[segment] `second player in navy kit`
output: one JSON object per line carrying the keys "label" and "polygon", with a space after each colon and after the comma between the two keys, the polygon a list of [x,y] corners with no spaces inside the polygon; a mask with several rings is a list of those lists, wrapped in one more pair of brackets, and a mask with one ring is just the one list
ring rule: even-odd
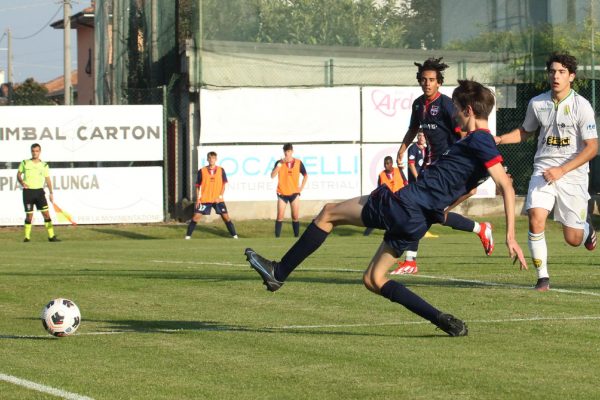
{"label": "second player in navy kit", "polygon": [[[413,141],[419,130],[423,131],[427,140],[430,160],[434,164],[448,148],[460,138],[460,128],[453,117],[455,110],[452,99],[438,91],[444,80],[443,72],[448,66],[439,59],[431,58],[426,60],[423,64],[415,63],[418,69],[416,77],[423,92],[413,103],[410,123],[397,156],[397,163],[401,165],[404,154]],[[444,225],[452,227],[453,229],[476,233],[480,238],[485,252],[488,256],[492,254],[494,247],[491,224],[487,222],[479,223],[464,217],[456,213],[450,213]],[[416,261],[418,246],[418,241],[407,251],[405,260],[399,264],[392,274],[414,274],[419,272]],[[471,194],[476,193],[474,188]]]}

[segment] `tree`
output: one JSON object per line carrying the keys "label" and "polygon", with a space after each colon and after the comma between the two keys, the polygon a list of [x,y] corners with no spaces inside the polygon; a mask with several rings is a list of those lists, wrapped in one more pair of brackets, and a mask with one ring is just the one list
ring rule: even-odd
{"label": "tree", "polygon": [[48,105],[53,104],[51,100],[46,97],[48,91],[46,87],[34,80],[34,78],[28,78],[21,85],[16,85],[13,92],[12,105]]}
{"label": "tree", "polygon": [[[376,2],[371,0],[248,0],[243,2],[228,0],[202,0],[203,38],[209,40],[220,40],[250,42],[318,45],[329,46],[348,46],[398,48],[405,47],[405,28],[401,11],[396,0],[385,0]],[[180,4],[180,10],[190,10],[189,0],[183,0]],[[194,26],[193,21],[182,21],[181,25],[189,32],[190,26]],[[188,12],[190,18],[195,13]]]}
{"label": "tree", "polygon": [[410,0],[401,3],[400,9],[400,13],[403,17],[404,22],[406,26],[406,33],[405,38],[408,48],[415,49],[420,49],[422,48],[431,50],[440,48],[441,38],[441,0],[430,0],[426,1]]}

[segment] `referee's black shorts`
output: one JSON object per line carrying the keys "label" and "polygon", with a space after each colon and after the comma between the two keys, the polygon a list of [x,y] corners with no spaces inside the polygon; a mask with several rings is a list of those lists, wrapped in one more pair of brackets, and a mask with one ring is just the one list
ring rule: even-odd
{"label": "referee's black shorts", "polygon": [[39,189],[23,189],[23,202],[24,208],[26,213],[30,213],[34,212],[34,206],[39,211],[48,211],[48,204],[45,196],[45,192],[43,188]]}

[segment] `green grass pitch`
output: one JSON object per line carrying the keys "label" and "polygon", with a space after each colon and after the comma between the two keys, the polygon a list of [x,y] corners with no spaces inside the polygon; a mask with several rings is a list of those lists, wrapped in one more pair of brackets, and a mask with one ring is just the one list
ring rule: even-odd
{"label": "green grass pitch", "polygon": [[[302,264],[277,293],[266,292],[257,274],[246,263],[243,250],[250,246],[265,256],[278,259],[294,241],[287,221],[281,239],[272,238],[273,221],[241,221],[236,224],[240,240],[229,239],[222,222],[199,224],[191,241],[184,240],[185,224],[56,227],[61,243],[48,243],[43,228],[35,226],[31,243],[22,243],[21,228],[0,228],[0,399],[47,399],[60,398],[127,399],[597,399],[600,365],[600,253],[565,245],[558,224],[549,221],[547,232],[552,290],[544,294],[530,290],[536,278],[532,266],[525,272],[512,265],[504,245],[504,219],[494,217],[496,249],[492,257],[486,257],[476,236],[439,226],[431,228],[440,238],[422,240],[419,251],[419,276],[394,277],[444,311],[467,321],[470,331],[468,338],[451,338],[398,305],[367,291],[361,284],[362,273],[382,238],[380,231],[363,238],[361,229],[342,227],[329,236],[324,246]],[[58,339],[46,334],[39,319],[42,307],[55,296],[73,299],[82,311],[82,326],[74,336]],[[10,376],[60,391],[57,396],[6,380]],[[529,260],[526,238],[527,220],[518,218],[518,240]]]}

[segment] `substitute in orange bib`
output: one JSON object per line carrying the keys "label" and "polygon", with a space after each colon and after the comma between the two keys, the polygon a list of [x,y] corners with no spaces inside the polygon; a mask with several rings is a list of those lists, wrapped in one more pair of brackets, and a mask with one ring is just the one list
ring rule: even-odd
{"label": "substitute in orange bib", "polygon": [[[278,199],[277,206],[277,218],[275,224],[275,236],[280,237],[282,228],[282,224],[287,203],[291,203],[292,224],[295,238],[299,236],[299,216],[300,194],[307,182],[307,173],[302,161],[293,157],[293,146],[290,142],[283,146],[284,156],[276,162],[271,174],[271,178],[278,177],[277,195]],[[304,176],[300,185],[300,175]]]}
{"label": "substitute in orange bib", "polygon": [[227,180],[226,174],[223,168],[216,165],[217,155],[215,152],[208,152],[207,157],[208,165],[198,170],[196,185],[196,206],[192,220],[188,226],[185,240],[191,239],[192,234],[202,215],[210,215],[212,208],[216,213],[220,215],[233,239],[238,239],[235,227],[228,214],[223,198],[224,193]]}

